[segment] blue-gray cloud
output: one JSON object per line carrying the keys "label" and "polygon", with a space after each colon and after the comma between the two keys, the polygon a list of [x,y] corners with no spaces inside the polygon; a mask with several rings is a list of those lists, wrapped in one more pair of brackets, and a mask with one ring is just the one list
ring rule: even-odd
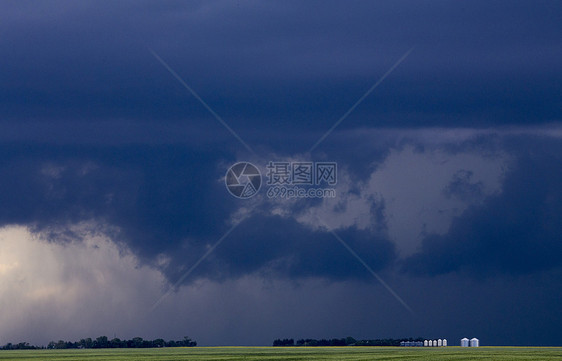
{"label": "blue-gray cloud", "polygon": [[[199,277],[226,279],[257,273],[261,273],[270,277],[295,279],[310,278],[322,278],[334,281],[350,279],[372,280],[372,276],[340,243],[328,230],[313,230],[291,219],[275,216],[256,215],[242,222],[215,251],[203,265],[193,274],[192,279]],[[375,271],[382,270],[393,264],[396,258],[395,246],[383,235],[364,230],[359,230],[355,227],[348,227],[337,231],[338,235]],[[180,265],[194,264],[202,252],[199,250],[189,249],[174,260]]]}
{"label": "blue-gray cloud", "polygon": [[493,275],[499,273],[521,274],[547,270],[561,267],[562,263],[558,256],[562,250],[561,236],[562,232],[561,214],[562,210],[562,172],[559,166],[561,162],[561,148],[559,142],[551,142],[543,140],[544,144],[539,145],[532,141],[520,142],[530,147],[520,152],[514,168],[505,177],[501,193],[490,197],[481,205],[474,205],[452,222],[449,232],[443,235],[429,235],[424,239],[421,251],[405,261],[404,269],[414,274],[436,275],[453,272],[468,272],[477,277]]}
{"label": "blue-gray cloud", "polygon": [[558,42],[557,2],[524,3],[480,2],[454,6],[437,3],[430,4],[408,1],[346,4],[339,2],[276,3],[267,5],[242,1],[238,3],[222,2],[167,3],[161,6],[124,2],[110,6],[92,2],[76,4],[60,1],[60,8],[25,9],[5,4],[0,47],[5,55],[0,61],[3,72],[0,108],[3,118],[17,121],[67,119],[78,122],[114,119],[193,122],[205,126],[202,119],[208,119],[215,126],[213,119],[150,54],[149,47],[155,50],[218,112],[245,134],[266,123],[269,130],[324,130],[340,116],[413,44],[416,49],[384,84],[361,105],[343,127],[370,126],[486,125],[544,123],[557,118],[560,107],[560,73],[557,66],[562,55]]}
{"label": "blue-gray cloud", "polygon": [[[415,273],[428,276],[423,283],[447,277],[452,285],[468,272],[490,278],[513,277],[511,286],[501,294],[506,297],[527,286],[523,278],[559,270],[562,199],[559,130],[562,88],[559,1],[475,1],[468,3],[401,1],[368,2],[298,1],[275,2],[229,1],[95,2],[54,1],[47,4],[12,2],[0,4],[0,199],[0,225],[24,225],[56,242],[79,238],[69,226],[85,221],[98,224],[113,242],[124,245],[145,263],[161,270],[172,284],[229,229],[235,214],[249,205],[229,196],[222,182],[226,168],[236,161],[305,158],[335,161],[345,169],[348,193],[369,204],[359,215],[354,203],[342,199],[330,212],[346,219],[334,230],[377,272],[391,274],[402,264],[406,280]],[[330,233],[298,218],[323,202],[303,200],[282,208],[288,212],[282,216],[272,213],[273,203],[261,203],[184,282],[207,280],[227,283],[258,275],[283,282],[318,278],[331,281],[365,281],[371,276]],[[513,168],[506,173],[497,194],[492,195],[468,164],[454,165],[458,171],[439,194],[467,208],[451,223],[447,233],[423,235],[424,240],[418,252],[403,260],[385,222],[400,215],[386,213],[394,200],[371,197],[378,185],[363,187],[394,151],[408,146],[423,157],[427,149],[437,149],[441,154],[502,153],[514,158]],[[159,54],[258,154],[251,156],[151,54],[149,48]],[[412,45],[415,51],[310,155],[305,153]],[[425,169],[405,180],[388,177],[386,187],[397,189],[439,175]],[[548,310],[526,314],[526,326],[546,317]],[[556,289],[559,275],[549,274],[545,290]],[[352,217],[374,220],[370,228],[353,224]],[[436,304],[443,291],[433,283],[430,301]],[[463,304],[469,308],[479,298],[475,290]],[[498,308],[493,307],[479,315],[481,321]],[[513,339],[524,342],[524,332]]]}

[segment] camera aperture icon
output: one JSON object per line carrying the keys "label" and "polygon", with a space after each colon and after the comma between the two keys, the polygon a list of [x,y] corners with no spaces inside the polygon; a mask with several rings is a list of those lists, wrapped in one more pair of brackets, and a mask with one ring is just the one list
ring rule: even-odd
{"label": "camera aperture icon", "polygon": [[248,162],[240,162],[231,166],[228,170],[225,177],[225,183],[228,190],[234,197],[245,199],[250,198],[258,192],[261,186],[262,180],[261,174],[256,166]]}

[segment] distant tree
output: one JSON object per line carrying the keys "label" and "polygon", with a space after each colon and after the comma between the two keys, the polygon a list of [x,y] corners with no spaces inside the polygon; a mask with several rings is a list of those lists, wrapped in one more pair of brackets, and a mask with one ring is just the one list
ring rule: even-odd
{"label": "distant tree", "polygon": [[62,340],[57,341],[54,347],[56,349],[66,349],[67,347],[66,342]]}
{"label": "distant tree", "polygon": [[94,341],[93,346],[93,348],[107,348],[109,347],[109,343],[108,338],[107,336],[100,336]]}
{"label": "distant tree", "polygon": [[273,346],[294,346],[294,339],[277,339],[273,341]]}
{"label": "distant tree", "polygon": [[186,336],[184,336],[184,338],[182,342],[181,346],[186,347],[193,347],[197,345],[197,342],[193,341],[190,337]]}
{"label": "distant tree", "polygon": [[169,347],[177,347],[177,345],[176,341],[172,340],[169,341],[165,343],[167,344],[164,346]]}
{"label": "distant tree", "polygon": [[81,339],[78,343],[81,348],[85,348],[88,349],[93,348],[93,344],[94,344],[93,340],[91,338],[87,338],[85,339]]}
{"label": "distant tree", "polygon": [[[167,342],[160,338],[153,340],[144,340],[140,337],[136,337],[130,340],[122,340],[118,338],[114,338],[110,340],[105,336],[101,336],[93,340],[90,338],[82,339],[77,342],[66,341],[62,340],[49,342],[46,348],[51,349],[100,348],[139,348],[162,347],[193,347],[197,345],[197,342],[186,336],[182,340],[176,341],[172,340]],[[8,343],[0,348],[2,350],[33,349],[40,349],[45,347],[34,346],[29,344],[28,342],[23,342],[16,344]]]}
{"label": "distant tree", "polygon": [[131,346],[128,347],[137,348],[141,348],[143,344],[143,338],[139,337],[135,337],[126,343]]}
{"label": "distant tree", "polygon": [[112,348],[121,348],[125,346],[125,345],[124,341],[123,341],[118,338],[113,338],[113,339],[109,341],[109,347]]}
{"label": "distant tree", "polygon": [[346,340],[342,338],[343,339],[332,339],[330,342],[330,346],[346,346]]}
{"label": "distant tree", "polygon": [[143,340],[142,344],[142,348],[150,348],[154,347],[153,344],[153,342],[149,340]]}
{"label": "distant tree", "polygon": [[306,342],[307,346],[319,346],[319,342],[317,340],[313,339],[307,339]]}
{"label": "distant tree", "polygon": [[[324,339],[317,340],[315,339],[298,339],[295,346],[347,346],[351,345],[358,346],[400,346],[400,341],[422,341],[425,339],[421,337],[416,338],[392,339],[393,338],[381,339],[361,340],[357,340],[352,337],[350,337],[339,339],[335,338],[330,340]],[[285,346],[288,339],[276,339],[274,342],[274,346]]]}
{"label": "distant tree", "polygon": [[156,339],[151,343],[153,343],[153,347],[165,347],[166,345],[166,344],[164,340],[160,338],[161,339]]}

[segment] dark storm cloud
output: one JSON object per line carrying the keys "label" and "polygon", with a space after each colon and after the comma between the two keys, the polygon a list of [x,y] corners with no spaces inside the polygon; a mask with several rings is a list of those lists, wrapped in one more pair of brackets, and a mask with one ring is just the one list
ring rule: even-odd
{"label": "dark storm cloud", "polygon": [[[154,263],[162,253],[172,261],[163,269],[173,282],[188,267],[194,265],[210,244],[214,243],[228,230],[227,220],[241,202],[228,195],[223,183],[224,166],[234,162],[225,152],[196,150],[185,145],[140,145],[96,147],[92,146],[13,144],[0,147],[3,156],[0,162],[0,172],[4,175],[0,180],[0,223],[29,225],[35,231],[46,235],[54,242],[80,239],[79,235],[71,233],[67,227],[80,222],[96,222],[102,232],[112,234],[113,239],[129,247],[146,262]],[[186,282],[190,283],[200,277],[224,279],[262,272],[295,279],[303,277],[322,277],[335,280],[352,278],[367,279],[371,276],[328,231],[311,229],[289,218],[262,215],[270,204],[240,224],[207,261]],[[375,270],[384,269],[393,263],[396,257],[394,246],[381,231],[374,232],[351,228],[338,230],[338,234]],[[318,202],[301,200],[294,207],[297,213]],[[380,216],[381,210],[375,207],[373,216]]]}
{"label": "dark storm cloud", "polygon": [[96,2],[57,2],[58,6],[3,5],[0,47],[3,51],[0,112],[4,118],[20,121],[65,118],[76,122],[116,119],[194,122],[201,125],[201,118],[213,121],[206,112],[149,53],[148,47],[154,49],[218,112],[244,133],[252,133],[256,127],[278,130],[323,130],[340,116],[403,54],[414,44],[416,49],[382,86],[361,105],[342,127],[390,125],[479,125],[545,122],[554,119],[560,106],[560,73],[557,66],[562,53],[558,44],[560,3],[554,2],[473,2],[461,5],[444,2],[423,3],[414,1],[374,2],[290,2],[258,3],[242,2],[170,2],[156,3],[120,2],[109,5]]}
{"label": "dark storm cloud", "polygon": [[[194,274],[188,282],[203,277],[221,279],[230,279],[257,272],[269,276],[294,279],[307,278],[323,278],[335,281],[349,279],[372,280],[372,276],[340,243],[330,232],[324,229],[313,230],[288,217],[256,215],[242,222]],[[386,268],[394,262],[397,256],[394,245],[384,235],[350,227],[336,231],[339,236],[374,270],[379,271]],[[181,266],[194,264],[204,251],[203,249],[191,248],[177,255],[175,260]]]}
{"label": "dark storm cloud", "polygon": [[230,157],[219,151],[203,151],[181,146],[146,146],[98,147],[54,146],[23,144],[2,146],[0,190],[0,223],[5,224],[23,224],[33,226],[37,231],[62,228],[72,223],[91,220],[119,228],[117,239],[126,243],[141,255],[151,259],[158,253],[178,246],[187,236],[196,237],[204,235],[216,236],[221,230],[215,230],[216,219],[225,219],[234,206],[224,201],[226,190],[218,181],[224,170],[217,167],[218,162]]}
{"label": "dark storm cloud", "polygon": [[[132,278],[106,278],[100,303],[87,299],[73,323],[91,332],[88,319],[114,333],[114,322],[99,321],[98,313],[115,300],[112,289],[134,287],[131,304],[154,304],[162,271],[172,285],[226,233],[239,212],[249,216],[184,280],[172,307],[161,307],[162,315],[141,326],[147,332],[184,332],[186,323],[204,331],[208,343],[264,344],[274,338],[305,332],[301,337],[340,337],[343,324],[352,336],[358,329],[365,338],[413,336],[409,332],[460,335],[458,328],[486,336],[490,342],[559,344],[560,312],[556,312],[561,268],[562,162],[559,125],[562,88],[560,32],[561,1],[299,1],[257,2],[243,1],[100,1],[1,2],[0,13],[0,226],[20,225],[60,243],[82,237],[71,230],[81,222],[88,222],[136,256],[127,260],[133,274],[138,258],[145,269]],[[380,272],[421,317],[404,316],[402,307],[376,281],[372,289],[364,286],[372,277],[331,233],[301,220],[314,207],[321,208],[323,200],[299,200],[291,206],[263,202],[256,207],[230,196],[223,183],[226,169],[237,160],[263,161],[307,158],[337,162],[342,175],[349,176],[349,192],[328,211],[346,220],[335,231],[375,272]],[[403,213],[387,214],[393,196],[362,194],[378,192],[381,180],[397,193],[410,186],[403,210],[424,191],[415,186],[423,179],[441,181],[433,169],[394,173],[366,188],[371,176],[395,154],[403,154],[404,168],[428,157],[428,163],[455,153],[485,163],[485,154],[503,154],[516,160],[495,195],[489,194],[487,174],[478,174],[466,164],[455,165],[443,191],[450,200],[472,205],[453,221],[446,235],[427,235],[419,252],[404,260],[399,258],[398,242],[389,236],[389,218],[410,220]],[[248,158],[242,147],[151,54],[150,48],[166,61],[258,154]],[[413,51],[312,154],[303,154],[411,47]],[[67,329],[58,312],[45,312],[41,302],[29,305],[33,312],[56,318],[55,327]],[[23,334],[35,334],[38,322],[23,309]],[[276,290],[261,289],[259,279],[287,284]],[[364,229],[352,225],[356,216],[373,222]],[[316,289],[294,290],[295,281],[316,285]],[[467,272],[489,278],[487,283],[464,276]],[[272,215],[276,205],[286,211],[285,216]],[[403,261],[404,273],[391,272]],[[356,196],[367,208],[348,201]],[[74,264],[70,272],[87,272]],[[105,262],[93,262],[91,267],[105,267]],[[446,155],[432,159],[432,152]],[[242,289],[228,288],[240,282]]]}
{"label": "dark storm cloud", "polygon": [[[559,256],[562,251],[562,167],[562,147],[559,141],[516,139],[518,157],[513,169],[506,174],[501,193],[490,197],[481,205],[470,207],[459,217],[453,221],[449,231],[443,235],[429,235],[423,241],[421,251],[405,260],[404,269],[413,274],[437,275],[454,272],[469,272],[476,276],[491,275],[499,273],[522,274],[562,267],[562,263]],[[474,191],[473,186],[458,185],[459,180],[456,176],[451,185],[465,195]]]}

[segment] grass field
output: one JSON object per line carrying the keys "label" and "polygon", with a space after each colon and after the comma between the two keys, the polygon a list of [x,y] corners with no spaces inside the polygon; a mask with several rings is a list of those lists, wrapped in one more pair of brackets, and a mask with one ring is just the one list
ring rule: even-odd
{"label": "grass field", "polygon": [[507,361],[520,360],[562,360],[562,347],[543,348],[539,347],[491,347],[469,348],[452,347],[440,348],[409,348],[387,347],[316,347],[312,348],[294,347],[284,348],[262,347],[198,347],[192,348],[134,349],[68,350],[40,350],[0,351],[0,360],[45,360],[49,361],[62,360],[114,361],[131,360],[243,360],[247,361],[256,360],[274,360],[278,361],[293,360],[423,360],[431,361],[452,360],[503,360]]}

